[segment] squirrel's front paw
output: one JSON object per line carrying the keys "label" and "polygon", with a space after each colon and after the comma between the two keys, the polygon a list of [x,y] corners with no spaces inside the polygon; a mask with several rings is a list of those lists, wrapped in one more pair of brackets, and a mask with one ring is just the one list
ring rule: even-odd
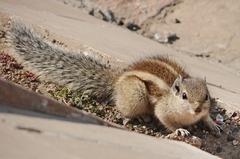
{"label": "squirrel's front paw", "polygon": [[218,137],[221,135],[221,131],[223,131],[223,128],[219,125],[215,123],[214,123],[210,126],[209,127],[210,129],[213,134]]}
{"label": "squirrel's front paw", "polygon": [[191,133],[187,130],[182,128],[177,128],[179,129],[176,129],[174,133],[179,136],[183,136],[183,137],[191,135],[189,134]]}
{"label": "squirrel's front paw", "polygon": [[203,120],[213,134],[218,137],[221,135],[221,131],[223,131],[222,127],[214,122],[210,117],[209,114],[208,116],[203,119]]}

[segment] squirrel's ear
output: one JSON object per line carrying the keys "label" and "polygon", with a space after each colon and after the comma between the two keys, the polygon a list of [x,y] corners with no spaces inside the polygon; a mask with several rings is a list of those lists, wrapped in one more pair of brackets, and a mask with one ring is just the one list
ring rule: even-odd
{"label": "squirrel's ear", "polygon": [[180,74],[174,82],[171,88],[171,89],[174,93],[175,94],[177,95],[180,91],[180,86],[182,82],[182,80],[183,80],[181,75]]}

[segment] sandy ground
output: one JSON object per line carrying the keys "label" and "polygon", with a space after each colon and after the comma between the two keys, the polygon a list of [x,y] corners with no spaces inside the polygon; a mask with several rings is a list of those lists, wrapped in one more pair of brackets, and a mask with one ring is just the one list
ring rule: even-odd
{"label": "sandy ground", "polygon": [[[227,110],[229,112],[236,110],[239,110],[240,96],[239,76],[236,72],[236,69],[231,67],[226,63],[197,57],[192,54],[181,53],[183,52],[175,48],[180,47],[180,41],[171,47],[167,47],[158,43],[142,37],[123,28],[117,27],[115,26],[96,19],[80,11],[79,9],[70,7],[56,1],[40,1],[42,2],[22,0],[19,1],[13,0],[8,1],[1,1],[0,6],[1,12],[8,13],[9,15],[13,15],[21,19],[27,24],[31,24],[40,32],[51,40],[56,39],[63,46],[72,49],[84,49],[89,52],[93,52],[100,53],[104,55],[121,61],[124,63],[128,63],[141,57],[156,54],[161,54],[173,57],[184,65],[186,69],[196,76],[202,77],[206,76],[209,83],[209,87],[213,97],[217,98]],[[183,45],[190,47],[190,45]]]}

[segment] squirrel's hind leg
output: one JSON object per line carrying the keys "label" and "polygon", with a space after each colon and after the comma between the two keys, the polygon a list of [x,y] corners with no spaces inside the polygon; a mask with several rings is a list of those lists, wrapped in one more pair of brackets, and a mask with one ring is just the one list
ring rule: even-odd
{"label": "squirrel's hind leg", "polygon": [[117,109],[121,112],[123,116],[130,118],[132,118],[145,114],[151,114],[153,110],[152,110],[150,106],[146,87],[144,82],[139,79],[138,77],[134,76],[128,76],[126,77],[120,78],[116,84],[115,91],[115,97],[116,105]]}

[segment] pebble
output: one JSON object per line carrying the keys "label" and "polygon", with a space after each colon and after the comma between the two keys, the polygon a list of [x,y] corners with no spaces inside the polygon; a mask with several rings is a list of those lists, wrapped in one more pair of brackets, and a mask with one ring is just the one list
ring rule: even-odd
{"label": "pebble", "polygon": [[134,31],[138,31],[136,30],[142,29],[140,27],[132,22],[128,22],[126,26],[129,30]]}
{"label": "pebble", "polygon": [[237,116],[237,112],[232,112],[227,115],[230,117],[230,118],[235,117]]}
{"label": "pebble", "polygon": [[221,126],[224,122],[223,123],[224,119],[224,118],[221,114],[217,114],[216,118],[216,122],[217,124],[221,124]]}
{"label": "pebble", "polygon": [[56,43],[56,40],[54,39],[53,38],[52,43]]}
{"label": "pebble", "polygon": [[181,23],[181,21],[179,19],[175,18],[174,21],[176,23]]}
{"label": "pebble", "polygon": [[209,131],[203,130],[202,132],[205,134],[209,134]]}
{"label": "pebble", "polygon": [[239,141],[237,140],[233,140],[232,143],[235,147],[236,146],[239,144]]}
{"label": "pebble", "polygon": [[5,36],[5,32],[4,31],[0,31],[0,38],[6,37]]}
{"label": "pebble", "polygon": [[228,118],[225,122],[225,124],[230,124],[231,122]]}
{"label": "pebble", "polygon": [[234,120],[238,120],[240,117],[238,116],[236,116],[231,118]]}
{"label": "pebble", "polygon": [[193,143],[192,144],[197,147],[200,148],[202,145],[202,140],[199,138],[195,136],[192,137],[192,141]]}
{"label": "pebble", "polygon": [[118,19],[117,23],[119,26],[123,26],[125,22],[124,23],[125,19],[126,18],[121,18],[119,19]]}
{"label": "pebble", "polygon": [[160,43],[166,44],[167,43],[171,43],[179,38],[177,37],[176,33],[172,32],[165,32],[163,33],[155,33],[153,36],[154,39]]}
{"label": "pebble", "polygon": [[129,123],[130,119],[129,118],[125,118],[123,121],[123,125],[127,125]]}
{"label": "pebble", "polygon": [[103,9],[97,8],[93,9],[92,8],[89,12],[89,14],[105,21],[110,22],[115,22],[116,20],[114,15],[112,11],[110,10]]}
{"label": "pebble", "polygon": [[99,106],[98,109],[101,111],[104,109],[103,106]]}
{"label": "pebble", "polygon": [[121,119],[121,115],[119,113],[115,116],[116,118],[117,119]]}
{"label": "pebble", "polygon": [[139,126],[135,125],[134,124],[133,128],[137,128]]}

